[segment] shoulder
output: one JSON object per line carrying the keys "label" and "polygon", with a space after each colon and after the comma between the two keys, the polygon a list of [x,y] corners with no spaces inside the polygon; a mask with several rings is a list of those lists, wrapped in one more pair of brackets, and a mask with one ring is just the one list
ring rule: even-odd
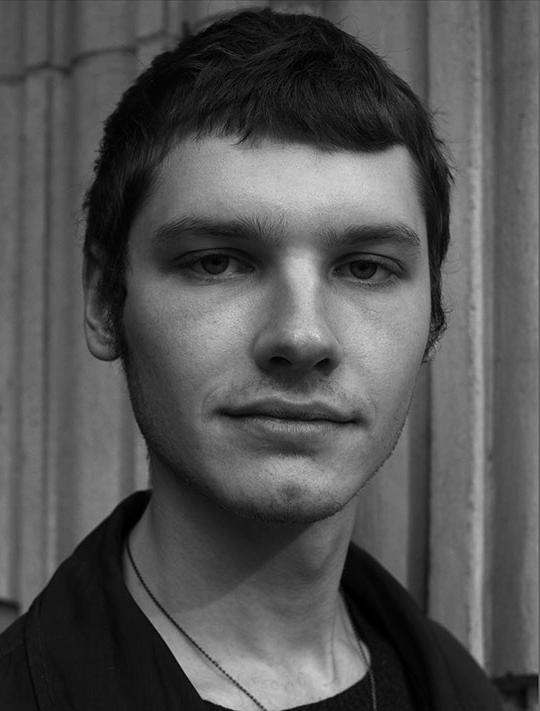
{"label": "shoulder", "polygon": [[23,615],[0,635],[0,708],[4,711],[38,711],[38,706],[35,695],[28,664],[25,637],[26,615]]}
{"label": "shoulder", "polygon": [[427,617],[403,586],[369,554],[351,544],[344,572],[344,584],[373,626],[383,633],[393,646],[403,664],[408,677],[416,688],[424,690],[428,708],[479,711],[498,711],[502,708],[500,698],[484,672],[464,646],[444,627]]}
{"label": "shoulder", "polygon": [[462,698],[466,708],[470,708],[479,711],[498,711],[502,709],[502,702],[499,695],[487,677],[484,671],[471,655],[463,646],[448,630],[438,623],[432,620],[428,620],[442,657],[445,661],[450,677],[456,690],[456,695]]}

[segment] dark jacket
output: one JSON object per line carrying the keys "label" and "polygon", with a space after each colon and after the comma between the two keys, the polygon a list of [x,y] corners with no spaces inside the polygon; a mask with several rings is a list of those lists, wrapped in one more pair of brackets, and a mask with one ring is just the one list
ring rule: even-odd
{"label": "dark jacket", "polygon": [[[108,518],[84,540],[59,569],[25,614],[0,636],[0,710],[8,711],[205,711],[205,705],[158,634],[133,600],[123,582],[121,561],[124,538],[141,515],[148,502],[149,492],[140,492],[123,501]],[[439,625],[427,620],[410,596],[376,561],[351,544],[342,580],[344,588],[364,615],[392,644],[401,661],[418,709],[433,711],[497,711],[501,708],[497,695],[478,666],[457,641]]]}

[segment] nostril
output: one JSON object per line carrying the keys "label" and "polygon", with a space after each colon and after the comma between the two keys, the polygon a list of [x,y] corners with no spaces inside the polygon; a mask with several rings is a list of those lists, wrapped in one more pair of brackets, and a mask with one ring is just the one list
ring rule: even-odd
{"label": "nostril", "polygon": [[333,371],[336,366],[336,364],[332,359],[328,358],[324,358],[317,363],[314,367],[320,371],[324,374],[328,374]]}
{"label": "nostril", "polygon": [[269,360],[270,364],[277,367],[282,366],[288,366],[292,365],[292,361],[287,358],[283,356],[272,356]]}
{"label": "nostril", "polygon": [[334,369],[335,365],[331,358],[326,357],[319,360],[315,359],[304,359],[282,356],[273,356],[268,359],[268,367],[276,370],[297,371],[307,369],[321,371],[324,374],[329,373]]}
{"label": "nostril", "polygon": [[322,369],[325,369],[332,366],[333,361],[329,358],[324,358],[319,361],[316,365],[316,367],[318,367]]}

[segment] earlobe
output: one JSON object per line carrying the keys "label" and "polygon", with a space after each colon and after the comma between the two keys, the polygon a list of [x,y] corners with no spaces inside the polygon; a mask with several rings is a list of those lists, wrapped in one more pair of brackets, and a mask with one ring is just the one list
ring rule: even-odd
{"label": "earlobe", "polygon": [[84,327],[87,346],[92,355],[100,360],[107,361],[115,360],[118,356],[115,337],[110,328],[109,313],[108,305],[103,300],[99,288],[102,271],[100,260],[94,255],[88,255],[84,256],[83,273],[84,305]]}

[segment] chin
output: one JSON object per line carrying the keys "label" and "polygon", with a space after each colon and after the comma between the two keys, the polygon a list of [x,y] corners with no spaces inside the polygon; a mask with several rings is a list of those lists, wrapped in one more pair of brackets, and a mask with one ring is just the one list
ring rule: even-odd
{"label": "chin", "polygon": [[217,501],[220,507],[241,518],[269,523],[288,524],[310,524],[327,519],[340,512],[355,495],[355,492],[341,500],[322,492],[307,491],[300,484],[290,483],[268,497],[259,497],[255,500],[235,501]]}
{"label": "chin", "polygon": [[290,505],[286,506],[273,505],[267,506],[255,505],[243,507],[226,508],[230,511],[241,518],[268,523],[287,524],[311,524],[331,517],[339,512],[343,507],[341,504],[337,505],[326,506],[318,504],[311,506]]}

